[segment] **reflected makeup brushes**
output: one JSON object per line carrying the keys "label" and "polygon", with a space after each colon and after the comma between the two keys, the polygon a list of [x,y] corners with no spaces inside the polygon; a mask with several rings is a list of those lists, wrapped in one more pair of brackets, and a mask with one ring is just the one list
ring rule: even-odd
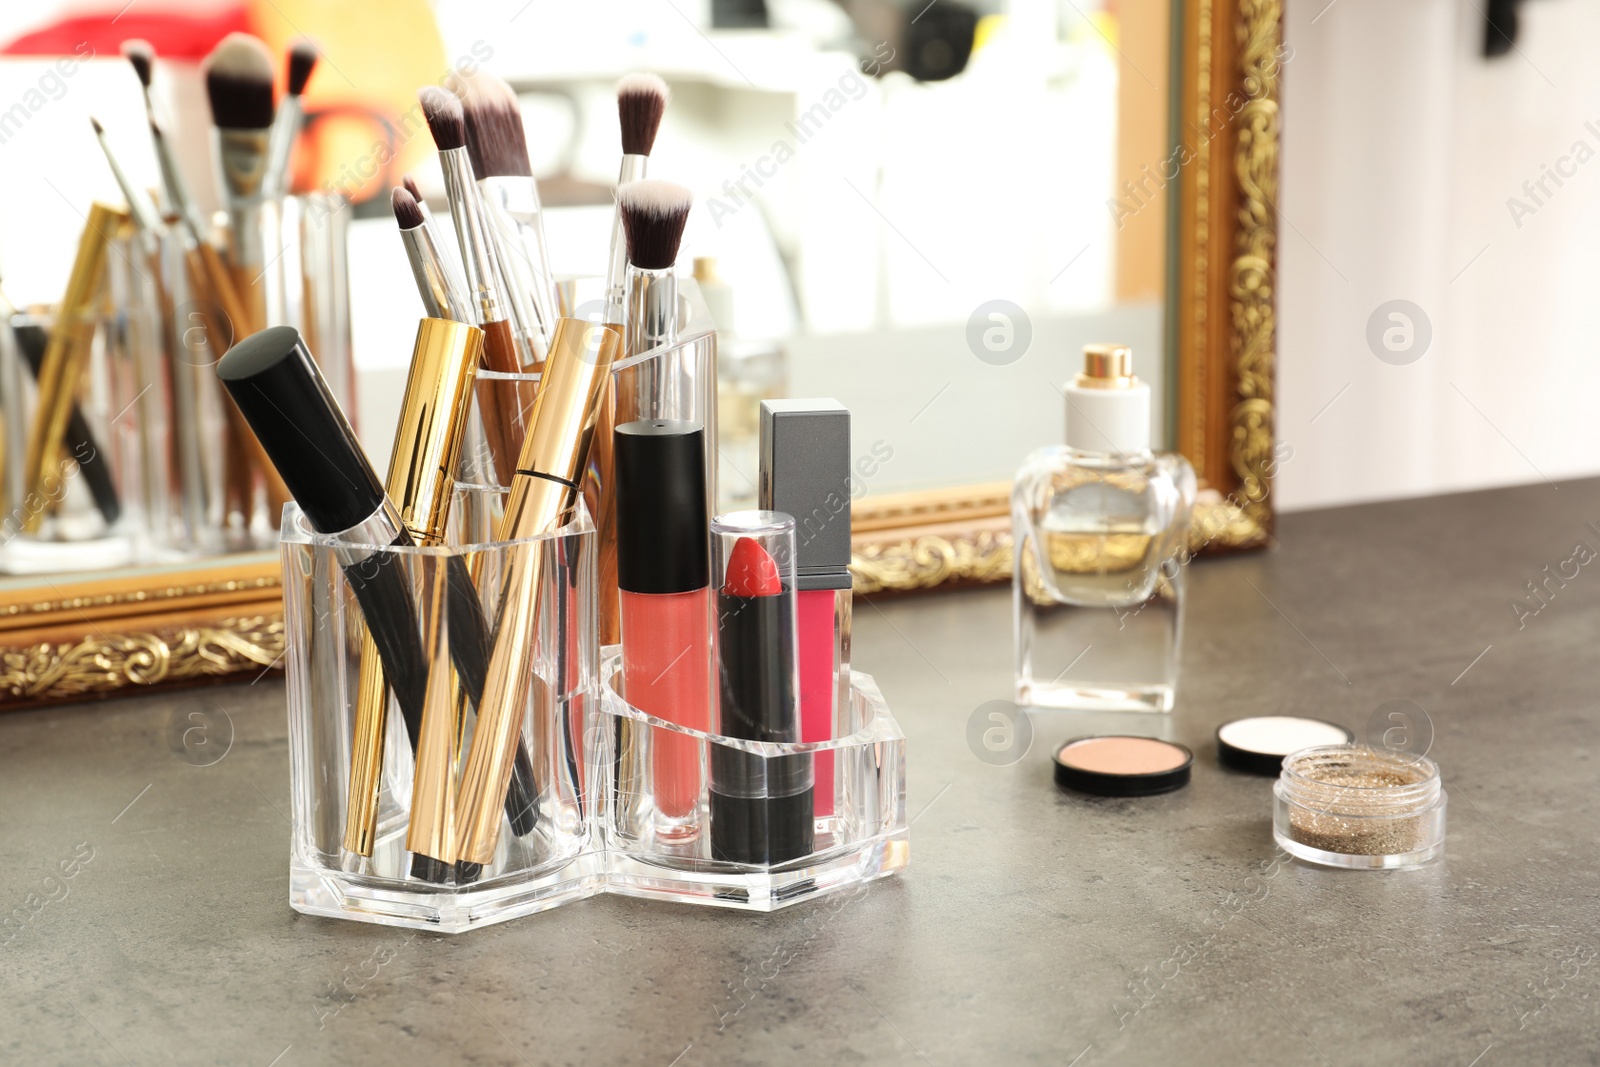
{"label": "reflected makeup brushes", "polygon": [[[622,144],[622,155],[617,185],[619,190],[629,183],[647,178],[649,158],[669,97],[668,86],[658,75],[637,73],[622,78],[617,87],[617,102]],[[607,280],[608,321],[622,322],[626,289],[627,249],[620,206],[614,215]]]}
{"label": "reflected makeup brushes", "polygon": [[[436,144],[462,260],[474,323],[484,331],[484,370],[502,373],[521,373],[530,356],[520,347],[509,315],[500,266],[466,146],[466,129],[462,103],[457,97],[437,87],[426,87],[418,93],[425,117]],[[522,439],[524,403],[508,383],[479,382],[480,408],[500,485],[510,485]]]}
{"label": "reflected makeup brushes", "polygon": [[255,37],[238,32],[229,34],[208,56],[203,65],[209,102],[215,128],[215,143],[229,222],[230,256],[236,289],[250,311],[250,321],[235,328],[241,336],[264,326],[261,294],[253,280],[266,264],[261,219],[269,146],[274,118],[272,57],[266,46]]}
{"label": "reflected makeup brushes", "polygon": [[171,146],[164,135],[156,115],[152,93],[155,54],[151,46],[143,40],[133,39],[123,43],[122,52],[132,66],[141,84],[149,128],[160,173],[164,213],[181,217],[197,241],[204,237],[205,226],[189,193]]}
{"label": "reflected makeup brushes", "polygon": [[556,298],[545,239],[542,210],[529,159],[517,95],[506,82],[490,74],[480,72],[461,81],[467,150],[490,225],[490,233],[509,291],[511,309],[520,333],[527,338],[536,360],[542,361],[547,351],[555,319]]}
{"label": "reflected makeup brushes", "polygon": [[287,92],[273,120],[268,148],[264,184],[264,192],[271,197],[289,192],[289,169],[292,151],[303,125],[304,114],[301,99],[319,57],[315,47],[308,41],[301,39],[292,44],[287,61]]}

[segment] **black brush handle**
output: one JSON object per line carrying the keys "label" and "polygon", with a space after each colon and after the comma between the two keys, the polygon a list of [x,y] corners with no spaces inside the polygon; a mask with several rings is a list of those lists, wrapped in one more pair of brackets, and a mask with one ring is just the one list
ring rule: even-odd
{"label": "black brush handle", "polygon": [[[425,701],[427,657],[416,627],[417,613],[408,579],[397,555],[379,550],[362,560],[344,565],[343,571],[355,596],[381,661],[385,682],[394,693],[401,710],[413,750],[419,738]],[[399,545],[410,544],[409,535],[403,534],[393,543]]]}
{"label": "black brush handle", "polygon": [[[122,506],[113,481],[108,459],[97,444],[78,404],[73,402],[62,444],[77,462],[97,508],[108,526],[114,525],[121,515]],[[41,325],[29,324],[15,327],[14,332],[35,381],[39,377],[48,343],[48,334]]]}

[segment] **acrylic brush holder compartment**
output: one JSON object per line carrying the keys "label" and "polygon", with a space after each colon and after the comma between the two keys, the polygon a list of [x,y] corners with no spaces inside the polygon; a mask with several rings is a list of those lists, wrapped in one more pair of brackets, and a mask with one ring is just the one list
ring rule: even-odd
{"label": "acrylic brush holder compartment", "polygon": [[[767,912],[899,871],[909,862],[909,844],[905,800],[906,738],[870,676],[853,671],[845,720],[852,732],[831,741],[787,744],[747,741],[690,729],[635,709],[624,697],[621,650],[608,647],[601,669],[601,725],[593,750],[599,761],[596,817],[601,821],[609,859],[610,893]],[[816,782],[832,780],[832,806],[815,803]],[[814,773],[824,760],[832,763],[832,778]],[[811,797],[797,800],[796,788],[810,783]]]}
{"label": "acrylic brush holder compartment", "polygon": [[[312,532],[297,506],[285,508],[281,545],[285,598],[292,799],[291,904],[299,912],[456,933],[549,908],[603,889],[605,858],[592,831],[584,754],[596,685],[593,603],[595,531],[582,508],[562,531],[516,542],[472,541],[471,532],[497,528],[505,494],[497,489],[457,487],[450,516],[452,548],[364,544],[356,532],[331,537]],[[507,768],[504,787],[495,786],[494,766]]]}

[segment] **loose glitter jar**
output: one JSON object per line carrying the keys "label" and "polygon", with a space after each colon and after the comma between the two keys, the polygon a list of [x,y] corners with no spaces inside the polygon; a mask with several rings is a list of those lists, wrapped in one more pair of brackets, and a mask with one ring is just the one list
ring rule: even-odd
{"label": "loose glitter jar", "polygon": [[1443,855],[1447,800],[1437,765],[1426,757],[1376,750],[1356,745],[1334,745],[1303,749],[1286,757],[1274,793],[1274,837],[1278,845],[1293,856],[1315,864],[1356,869],[1385,869],[1415,866]]}

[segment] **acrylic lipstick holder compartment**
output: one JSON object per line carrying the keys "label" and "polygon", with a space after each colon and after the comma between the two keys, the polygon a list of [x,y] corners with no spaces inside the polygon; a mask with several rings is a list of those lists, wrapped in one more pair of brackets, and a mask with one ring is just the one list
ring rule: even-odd
{"label": "acrylic lipstick holder compartment", "polygon": [[[592,729],[596,668],[593,619],[594,531],[584,511],[558,533],[522,541],[472,543],[476,531],[497,528],[505,493],[470,486],[457,489],[451,515],[453,548],[379,547],[313,533],[295,506],[285,508],[281,547],[285,594],[292,803],[291,904],[300,912],[453,933],[538,911],[600,891],[605,882],[605,859],[590,818],[592,783],[581,749]],[[529,627],[531,670],[520,677],[519,755],[511,774],[510,803],[491,802],[497,830],[492,859],[479,870],[453,861],[465,846],[459,800],[480,715],[460,649],[479,647],[493,689],[493,645],[517,617],[517,603],[501,603],[502,577],[531,557],[541,562],[537,621]],[[379,600],[384,638],[408,649],[404,678],[389,683],[376,720],[363,696],[362,665],[369,607]],[[363,769],[371,766],[372,736],[382,738],[377,777]],[[421,707],[420,725],[409,729],[407,709]],[[475,599],[483,622],[470,625]]]}
{"label": "acrylic lipstick holder compartment", "polygon": [[[769,911],[899,871],[909,862],[909,844],[905,800],[906,738],[870,675],[852,672],[848,706],[840,719],[849,732],[832,741],[786,744],[747,741],[686,728],[636,709],[625,700],[621,651],[608,647],[601,669],[601,726],[596,748],[599,793],[595,812],[609,856],[609,892],[754,911]],[[776,862],[742,862],[726,858],[728,846],[744,850],[754,841],[781,852],[780,838],[794,839],[795,814],[809,818],[812,846],[804,854]],[[831,806],[812,801],[795,809],[794,782],[823,782],[814,769],[823,762],[831,763]],[[718,768],[733,768],[743,786],[733,789],[718,779]],[[736,809],[712,793],[742,793]],[[738,822],[731,833],[717,822],[731,814]]]}

